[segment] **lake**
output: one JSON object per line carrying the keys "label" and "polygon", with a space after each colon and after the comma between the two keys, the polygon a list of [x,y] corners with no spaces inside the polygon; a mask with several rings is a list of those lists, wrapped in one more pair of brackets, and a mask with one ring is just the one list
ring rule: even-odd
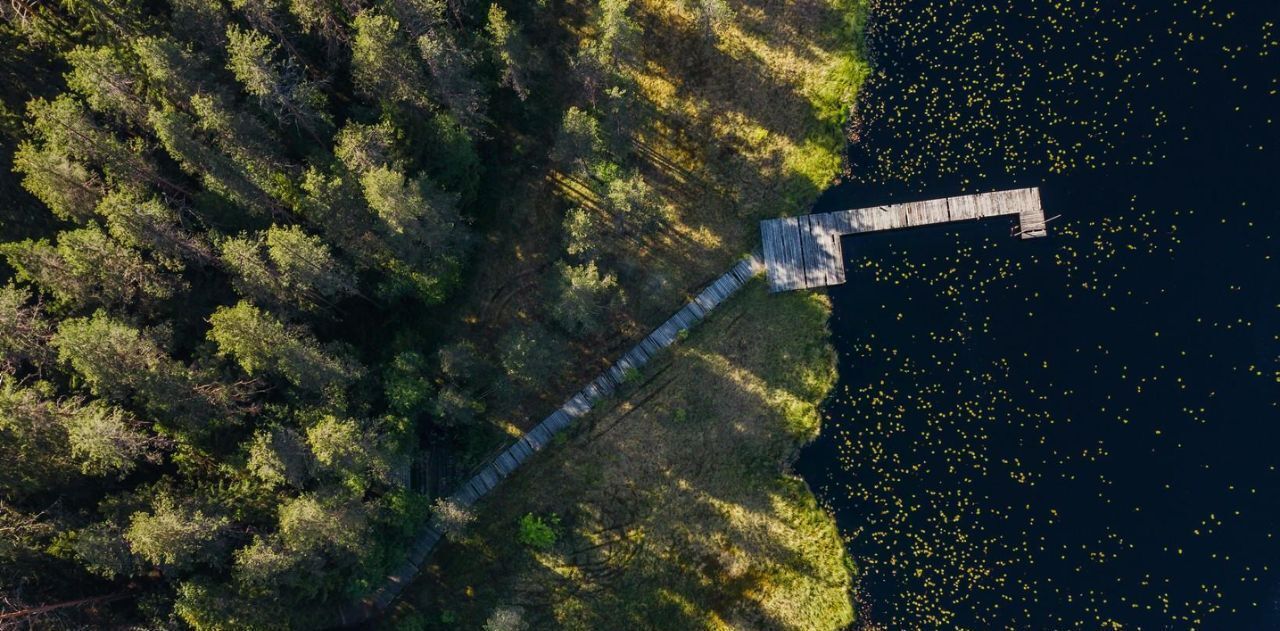
{"label": "lake", "polygon": [[1280,2],[918,2],[878,0],[866,42],[879,69],[860,97],[848,178],[821,197],[816,212],[1022,186],[1041,186],[1047,216],[1058,216],[1045,239],[1024,241],[1008,236],[1016,218],[844,238],[848,283],[831,289],[831,333],[839,358],[839,383],[824,407],[824,429],[794,465],[833,513],[860,572],[856,593],[863,628],[904,629],[1280,629],[1280,284],[1280,130],[1272,119],[1280,113]]}

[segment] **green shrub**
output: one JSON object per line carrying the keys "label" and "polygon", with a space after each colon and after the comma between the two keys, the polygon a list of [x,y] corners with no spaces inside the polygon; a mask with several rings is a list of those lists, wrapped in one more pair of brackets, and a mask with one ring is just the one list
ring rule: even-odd
{"label": "green shrub", "polygon": [[539,516],[530,513],[520,518],[518,538],[519,542],[531,548],[542,550],[550,549],[555,543],[557,538],[555,528],[560,524],[557,516],[552,514],[545,520]]}

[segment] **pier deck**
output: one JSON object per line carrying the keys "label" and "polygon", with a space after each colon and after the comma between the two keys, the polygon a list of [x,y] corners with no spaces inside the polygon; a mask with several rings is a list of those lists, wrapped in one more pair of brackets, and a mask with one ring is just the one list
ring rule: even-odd
{"label": "pier deck", "polygon": [[763,258],[771,290],[775,292],[837,285],[845,282],[841,237],[861,233],[1012,215],[1019,215],[1019,227],[1016,235],[1024,239],[1047,236],[1046,222],[1038,188],[1025,188],[874,207],[765,220],[761,224]]}

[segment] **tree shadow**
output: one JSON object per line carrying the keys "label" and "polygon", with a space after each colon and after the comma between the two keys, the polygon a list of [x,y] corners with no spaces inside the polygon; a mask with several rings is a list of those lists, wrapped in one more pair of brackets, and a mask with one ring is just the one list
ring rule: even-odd
{"label": "tree shadow", "polygon": [[[821,393],[799,369],[768,367],[786,361],[785,349],[819,330],[826,316],[820,301],[803,295],[767,296],[761,282],[754,282],[655,368],[659,374],[637,389],[603,405],[569,431],[564,443],[534,460],[485,500],[474,533],[443,547],[430,574],[436,581],[417,590],[420,605],[437,610],[449,608],[464,621],[480,623],[497,604],[520,605],[533,628],[590,628],[685,629],[727,624],[737,628],[799,629],[816,616],[847,623],[849,578],[836,529],[799,479],[782,474],[784,463],[798,445],[798,435],[787,416],[796,391],[812,403]],[[517,543],[518,520],[526,512],[560,517],[560,537],[553,550],[531,550]],[[788,326],[798,330],[788,342],[756,347],[738,343]]]}

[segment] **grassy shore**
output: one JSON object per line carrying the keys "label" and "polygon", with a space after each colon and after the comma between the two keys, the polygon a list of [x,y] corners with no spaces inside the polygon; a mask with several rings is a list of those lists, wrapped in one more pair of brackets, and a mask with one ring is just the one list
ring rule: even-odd
{"label": "grassy shore", "polygon": [[[522,399],[489,403],[490,425],[508,436],[530,426],[664,320],[695,293],[758,244],[758,220],[767,217],[800,213],[839,175],[844,141],[843,121],[868,70],[860,46],[864,0],[728,0],[721,18],[707,30],[691,2],[633,0],[627,12],[643,34],[635,52],[615,68],[629,86],[621,99],[627,112],[628,151],[618,158],[624,170],[638,172],[670,212],[660,232],[608,242],[600,258],[601,269],[617,275],[620,296],[601,316],[600,330],[557,339],[563,360],[540,375],[540,387]],[[474,260],[475,269],[446,337],[471,339],[485,351],[514,327],[548,320],[557,261],[574,259],[565,255],[563,220],[570,207],[599,202],[581,182],[549,165],[529,169],[522,179],[501,185],[508,193],[495,202],[495,216]],[[592,15],[597,2],[568,1],[557,10],[581,48],[601,37],[583,17]],[[491,454],[471,453],[468,466]]]}
{"label": "grassy shore", "polygon": [[[479,628],[489,621],[520,618],[521,624],[495,628],[652,629],[736,628],[837,629],[851,622],[851,569],[834,525],[801,481],[785,473],[785,461],[819,430],[818,405],[834,381],[832,353],[826,342],[827,303],[817,295],[767,296],[757,281],[722,308],[687,340],[647,369],[628,390],[573,427],[566,438],[531,461],[477,507],[473,525],[438,550],[429,567],[386,621],[402,628]],[[865,10],[861,0],[729,0],[713,25],[700,20],[696,2],[633,0],[629,12],[644,33],[636,55],[620,63],[633,119],[624,167],[639,172],[672,212],[658,234],[612,243],[603,259],[623,290],[599,333],[564,341],[565,368],[545,371],[540,389],[512,405],[492,403],[487,413],[491,427],[511,435],[532,425],[683,304],[693,293],[757,244],[759,218],[800,213],[840,174],[844,116],[868,70],[858,42]],[[561,223],[568,207],[593,201],[574,178],[549,168],[511,186],[516,192],[480,253],[458,332],[483,348],[512,326],[544,320],[549,276],[564,252]],[[556,543],[540,548],[527,530],[534,522],[552,527]],[[586,23],[569,29],[584,47],[601,36]],[[595,3],[567,2],[564,15],[590,15]]]}
{"label": "grassy shore", "polygon": [[[564,439],[536,457],[481,504],[475,524],[443,547],[389,622],[408,628],[479,628],[495,617],[518,617],[531,628],[626,629],[838,629],[853,620],[849,592],[852,572],[834,524],[799,479],[784,473],[785,461],[819,429],[818,405],[834,382],[834,364],[825,329],[829,303],[816,294],[769,295],[757,279],[648,370],[630,389],[572,427]],[[556,541],[544,547],[522,540],[521,520],[530,514],[552,527]]]}

